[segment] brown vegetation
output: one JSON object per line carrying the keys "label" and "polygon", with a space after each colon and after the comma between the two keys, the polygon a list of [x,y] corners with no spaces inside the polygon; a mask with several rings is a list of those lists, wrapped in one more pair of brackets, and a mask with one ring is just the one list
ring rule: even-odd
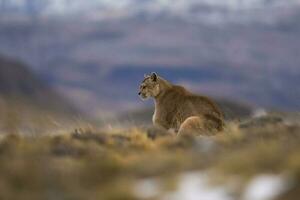
{"label": "brown vegetation", "polygon": [[283,122],[267,122],[260,126],[249,126],[240,128],[235,124],[229,124],[223,134],[211,137],[175,137],[154,128],[145,129],[133,128],[124,130],[114,129],[107,131],[94,128],[79,129],[74,131],[56,135],[34,136],[26,137],[14,134],[3,136],[0,143],[0,199],[82,199],[138,199],[133,192],[133,186],[140,180],[147,178],[158,178],[165,186],[163,190],[167,191],[176,188],[178,175],[191,171],[209,171],[212,180],[219,184],[223,184],[237,176],[241,182],[239,189],[233,194],[236,198],[240,195],[246,183],[254,176],[267,173],[287,175],[293,179],[293,184],[287,194],[290,199],[295,199],[293,193],[297,196],[298,186],[300,182],[300,162],[299,157],[300,125],[287,125]]}

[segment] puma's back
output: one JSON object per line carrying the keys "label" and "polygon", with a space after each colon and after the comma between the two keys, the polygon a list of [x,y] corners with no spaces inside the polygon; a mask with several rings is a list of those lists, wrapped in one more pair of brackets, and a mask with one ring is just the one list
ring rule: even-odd
{"label": "puma's back", "polygon": [[162,119],[166,120],[170,127],[168,128],[173,128],[176,130],[178,130],[181,124],[188,118],[194,116],[200,116],[205,118],[211,121],[215,121],[217,129],[222,129],[223,123],[223,114],[215,103],[207,97],[196,95],[188,91],[180,86],[172,85],[172,87],[166,90],[165,93],[156,100],[156,114],[155,118]]}

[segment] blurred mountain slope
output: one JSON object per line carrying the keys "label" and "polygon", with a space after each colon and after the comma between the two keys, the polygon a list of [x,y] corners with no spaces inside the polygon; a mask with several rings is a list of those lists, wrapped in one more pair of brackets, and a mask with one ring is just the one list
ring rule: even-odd
{"label": "blurred mountain slope", "polygon": [[[78,106],[93,115],[98,116],[140,108],[143,104],[137,97],[137,90],[144,73],[156,71],[175,84],[181,84],[195,92],[216,97],[222,97],[235,101],[249,102],[258,107],[268,107],[289,110],[299,109],[300,92],[290,89],[300,84],[299,80],[300,24],[298,20],[300,16],[299,1],[258,0],[230,1],[140,1],[114,1],[47,1],[50,5],[44,4],[45,8],[37,9],[41,13],[33,17],[11,17],[11,14],[22,15],[14,5],[15,11],[1,12],[0,25],[0,53],[11,57],[15,57],[29,64],[31,68],[51,86],[62,92]],[[15,3],[22,7],[27,2],[34,6],[45,1],[16,1],[5,1]],[[61,14],[47,15],[48,6],[53,7],[62,8]],[[129,17],[123,17],[121,11],[125,9]],[[104,12],[103,10],[118,9],[116,12]],[[94,15],[100,15],[107,16],[107,19]],[[72,10],[73,15],[63,9]]]}
{"label": "blurred mountain slope", "polygon": [[288,8],[290,15],[295,8],[300,6],[300,2],[297,0],[242,0],[232,0],[228,1],[212,0],[149,0],[145,1],[135,0],[122,0],[118,1],[96,0],[85,1],[79,0],[0,0],[0,13],[12,16],[47,17],[67,17],[71,16],[95,20],[101,20],[140,17],[153,18],[158,17],[177,18],[189,21],[199,21],[216,24],[223,22],[254,22],[273,23],[285,17],[287,13],[281,11]]}
{"label": "blurred mountain slope", "polygon": [[40,79],[25,65],[18,61],[1,56],[0,59],[0,135],[2,132],[15,133],[22,130],[23,133],[37,134],[41,134],[52,130],[61,124],[63,124],[67,127],[75,117],[81,113],[69,102],[51,88]]}
{"label": "blurred mountain slope", "polygon": [[72,106],[57,93],[51,88],[41,80],[23,64],[20,62],[0,56],[0,97],[4,99],[12,98],[21,102],[29,102],[33,105],[44,107],[44,109],[55,112],[66,113],[70,113],[75,112],[74,106]]}

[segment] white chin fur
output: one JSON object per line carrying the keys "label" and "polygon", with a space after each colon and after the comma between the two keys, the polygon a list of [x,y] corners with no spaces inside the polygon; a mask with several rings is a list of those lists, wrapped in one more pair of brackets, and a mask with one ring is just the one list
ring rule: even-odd
{"label": "white chin fur", "polygon": [[150,97],[146,96],[144,97],[140,95],[140,97],[139,95],[140,99],[144,101],[148,99]]}

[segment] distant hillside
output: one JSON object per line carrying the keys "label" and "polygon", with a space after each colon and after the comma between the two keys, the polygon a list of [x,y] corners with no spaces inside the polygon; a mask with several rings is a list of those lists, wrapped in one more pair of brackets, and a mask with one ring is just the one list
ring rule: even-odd
{"label": "distant hillside", "polygon": [[[53,18],[57,17],[61,18],[71,17],[69,16],[101,21],[112,19],[149,18],[178,18],[182,20],[197,22],[198,21],[204,21],[211,24],[217,24],[227,22],[232,22],[243,23],[248,22],[271,23],[275,23],[283,19],[288,15],[292,15],[294,10],[299,8],[300,4],[298,0],[242,0],[221,1],[193,0],[149,0],[145,1],[133,0],[118,1],[96,0],[85,1],[79,0],[13,0],[0,0],[0,16],[7,17],[32,17],[36,18],[43,17]],[[283,8],[286,12],[281,12]]]}
{"label": "distant hillside", "polygon": [[70,113],[75,112],[74,107],[51,88],[45,84],[26,66],[20,62],[5,58],[0,56],[0,97],[3,99],[13,98],[16,100],[27,102],[32,104],[36,106],[44,107],[46,110],[63,113]]}
{"label": "distant hillside", "polygon": [[0,134],[2,129],[12,129],[25,128],[36,129],[36,125],[40,126],[49,125],[53,122],[48,121],[50,118],[59,121],[79,113],[70,103],[44,83],[22,63],[14,60],[3,57],[0,57]]}
{"label": "distant hillside", "polygon": [[106,116],[110,112],[117,113],[145,105],[139,99],[137,95],[138,86],[144,74],[155,71],[174,83],[182,85],[197,93],[250,103],[258,107],[268,107],[286,110],[300,110],[300,91],[290,89],[300,84],[299,57],[297,53],[300,52],[300,25],[299,20],[300,12],[295,12],[293,16],[287,15],[276,24],[270,23],[262,25],[255,23],[229,24],[217,26],[208,25],[204,23],[197,24],[176,19],[155,19],[149,20],[143,17],[124,21],[111,21],[93,22],[82,20],[49,20],[44,19],[28,21],[4,21],[0,16],[0,53],[23,60],[50,85],[57,90],[61,91],[70,99],[74,100],[78,107],[88,113],[98,117]]}

